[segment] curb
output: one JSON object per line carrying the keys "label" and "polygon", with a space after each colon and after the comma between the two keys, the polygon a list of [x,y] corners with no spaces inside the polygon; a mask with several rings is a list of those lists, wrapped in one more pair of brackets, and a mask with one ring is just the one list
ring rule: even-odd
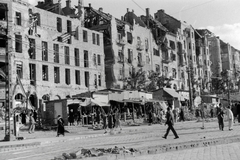
{"label": "curb", "polygon": [[29,142],[31,143],[20,144],[16,144],[8,145],[0,146],[0,152],[12,150],[15,148],[15,149],[19,148],[28,147],[39,146],[40,144],[40,142]]}

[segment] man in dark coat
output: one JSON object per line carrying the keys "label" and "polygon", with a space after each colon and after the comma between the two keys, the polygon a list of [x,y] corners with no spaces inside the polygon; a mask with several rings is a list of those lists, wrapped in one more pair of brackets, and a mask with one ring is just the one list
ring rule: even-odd
{"label": "man in dark coat", "polygon": [[59,135],[63,135],[64,136],[65,129],[64,126],[64,120],[60,117],[62,116],[58,115],[57,126],[57,137],[59,137]]}
{"label": "man in dark coat", "polygon": [[166,133],[162,138],[168,139],[167,138],[167,137],[169,133],[170,129],[172,131],[175,137],[174,139],[180,138],[179,137],[176,132],[174,128],[173,127],[174,123],[174,119],[173,115],[171,111],[171,109],[169,106],[167,109],[166,117],[166,121],[165,126],[167,123],[168,127]]}

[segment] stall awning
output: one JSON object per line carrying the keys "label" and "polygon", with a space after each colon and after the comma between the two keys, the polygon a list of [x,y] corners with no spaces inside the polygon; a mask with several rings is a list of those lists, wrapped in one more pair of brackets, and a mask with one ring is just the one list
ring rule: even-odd
{"label": "stall awning", "polygon": [[91,98],[86,98],[85,101],[79,103],[81,107],[82,106],[85,106],[83,107],[88,106],[96,106],[94,105],[101,106],[110,106],[110,104],[103,102],[101,102]]}
{"label": "stall awning", "polygon": [[167,88],[162,89],[170,96],[174,98],[179,98],[180,97],[178,93],[173,89]]}

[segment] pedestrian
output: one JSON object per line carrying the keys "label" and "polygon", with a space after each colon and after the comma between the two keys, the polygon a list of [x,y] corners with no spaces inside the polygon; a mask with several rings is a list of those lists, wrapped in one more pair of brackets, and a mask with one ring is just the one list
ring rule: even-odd
{"label": "pedestrian", "polygon": [[169,106],[167,109],[166,117],[166,121],[165,125],[168,125],[168,127],[165,134],[162,138],[168,139],[167,138],[167,137],[169,133],[170,129],[172,131],[175,137],[174,139],[178,139],[179,137],[176,132],[173,126],[174,126],[174,119],[173,115],[171,111],[171,109]]}
{"label": "pedestrian", "polygon": [[116,109],[115,116],[116,121],[115,124],[115,129],[119,128],[120,129],[119,133],[120,133],[122,129],[121,124],[121,122],[120,118],[121,120],[121,115],[119,109]]}
{"label": "pedestrian", "polygon": [[57,122],[57,137],[59,137],[59,135],[63,135],[64,136],[65,129],[64,126],[64,121],[60,115],[58,115]]}
{"label": "pedestrian", "polygon": [[179,116],[179,120],[180,122],[183,121],[184,123],[185,120],[184,111],[182,107],[180,110]]}
{"label": "pedestrian", "polygon": [[238,123],[240,123],[240,102],[238,102],[237,107],[237,113],[238,119]]}
{"label": "pedestrian", "polygon": [[236,102],[234,106],[233,104],[231,109],[234,117],[233,119],[235,124],[235,120],[237,119],[237,104]]}
{"label": "pedestrian", "polygon": [[70,126],[72,126],[73,125],[74,127],[74,114],[73,109],[70,109],[69,115],[68,119],[69,119]]}
{"label": "pedestrian", "polygon": [[112,133],[113,125],[113,121],[112,110],[110,110],[110,112],[108,114],[108,128],[110,129],[110,133]]}
{"label": "pedestrian", "polygon": [[108,133],[107,132],[107,117],[108,117],[106,113],[102,107],[101,108],[101,113],[103,121],[103,129],[105,130],[104,134]]}
{"label": "pedestrian", "polygon": [[210,115],[212,119],[213,117],[213,108],[210,109]]}
{"label": "pedestrian", "polygon": [[33,117],[33,113],[30,113],[29,118],[29,134],[34,133],[35,129],[35,121]]}
{"label": "pedestrian", "polygon": [[[216,117],[217,115],[218,124],[220,123],[219,120],[220,122],[219,115],[220,110],[221,112],[220,106],[221,108],[221,103],[218,104],[220,105],[216,107]],[[220,131],[221,129],[219,124],[219,126]]]}
{"label": "pedestrian", "polygon": [[78,117],[77,121],[77,125],[80,125],[82,119],[81,110],[81,106],[79,106],[78,109],[77,113]]}
{"label": "pedestrian", "polygon": [[230,106],[227,107],[227,112],[226,113],[228,121],[229,131],[234,130],[232,129],[233,123],[233,118],[234,120],[233,114],[230,108]]}
{"label": "pedestrian", "polygon": [[224,114],[221,104],[219,104],[218,118],[219,125],[219,129],[223,131],[224,129],[224,124],[223,120],[224,118]]}
{"label": "pedestrian", "polygon": [[151,125],[153,121],[152,110],[151,106],[149,109],[148,115],[149,121],[149,125]]}
{"label": "pedestrian", "polygon": [[37,111],[35,110],[33,110],[33,117],[36,123],[37,119]]}
{"label": "pedestrian", "polygon": [[176,109],[174,108],[172,112],[174,117],[174,121],[176,124],[178,117],[178,113]]}
{"label": "pedestrian", "polygon": [[25,125],[26,123],[26,114],[25,110],[20,114],[21,118],[21,123]]}
{"label": "pedestrian", "polygon": [[96,124],[100,124],[100,112],[101,114],[100,110],[99,106],[96,110]]}

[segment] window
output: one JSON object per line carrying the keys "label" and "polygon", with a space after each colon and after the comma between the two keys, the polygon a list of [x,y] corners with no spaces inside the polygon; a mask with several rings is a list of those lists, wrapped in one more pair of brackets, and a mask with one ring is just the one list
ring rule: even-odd
{"label": "window", "polygon": [[189,43],[189,49],[191,49],[191,43]]}
{"label": "window", "polygon": [[59,63],[59,45],[57,44],[53,44],[54,52],[54,53],[53,57],[54,55],[53,59],[54,57],[54,62],[57,63]]}
{"label": "window", "polygon": [[170,45],[171,49],[175,50],[175,42],[170,40]]}
{"label": "window", "polygon": [[138,53],[138,63],[141,63],[142,61],[142,54],[140,53]]}
{"label": "window", "polygon": [[160,67],[157,63],[155,66],[157,74],[158,73],[160,73]]}
{"label": "window", "polygon": [[95,33],[92,33],[92,38],[93,44],[96,44]]}
{"label": "window", "polygon": [[98,77],[98,85],[101,86],[101,74],[99,74]]}
{"label": "window", "polygon": [[195,50],[195,46],[193,42],[192,47],[192,49]]}
{"label": "window", "polygon": [[160,56],[160,54],[159,50],[158,50],[154,48],[153,49],[153,55],[158,56]]}
{"label": "window", "polygon": [[184,50],[186,47],[186,41],[184,39]]}
{"label": "window", "polygon": [[94,74],[94,85],[96,89],[97,87],[97,74]]}
{"label": "window", "polygon": [[150,64],[150,59],[149,55],[146,55],[146,63],[149,64]]}
{"label": "window", "polygon": [[58,32],[62,32],[62,19],[58,17],[57,18],[57,30]]}
{"label": "window", "polygon": [[16,12],[16,25],[21,25],[21,13],[20,12]]}
{"label": "window", "polygon": [[30,78],[29,76],[30,80],[30,84],[32,85],[35,85],[36,77],[36,65],[34,64],[29,64],[29,71],[30,75],[29,73]]}
{"label": "window", "polygon": [[209,67],[210,63],[209,60],[207,60],[207,64]]}
{"label": "window", "polygon": [[99,55],[97,55],[98,59],[98,64],[100,67],[101,63],[101,56]]}
{"label": "window", "polygon": [[88,35],[86,30],[83,30],[83,42],[88,42]]}
{"label": "window", "polygon": [[69,47],[67,46],[66,45],[64,49],[65,57],[65,64],[71,65],[70,64],[70,58],[69,55],[70,57],[69,52]]}
{"label": "window", "polygon": [[70,33],[72,32],[72,24],[70,20],[67,20],[67,32]]}
{"label": "window", "polygon": [[100,45],[100,37],[98,33],[97,36],[97,45]]}
{"label": "window", "polygon": [[172,68],[172,76],[173,78],[177,78],[177,73],[175,68]]}
{"label": "window", "polygon": [[137,45],[140,46],[141,45],[141,41],[140,37],[137,37]]}
{"label": "window", "polygon": [[80,66],[80,62],[79,53],[79,49],[77,48],[74,49],[75,59],[75,66]]}
{"label": "window", "polygon": [[42,68],[42,80],[44,81],[48,81],[48,66],[47,65],[43,65]]}
{"label": "window", "polygon": [[93,56],[93,61],[95,67],[97,64],[97,58],[95,53]]}
{"label": "window", "polygon": [[80,71],[79,70],[75,70],[75,81],[77,85],[80,85],[81,84],[80,79]]}
{"label": "window", "polygon": [[149,48],[148,39],[145,39],[145,48],[147,52]]}
{"label": "window", "polygon": [[35,45],[36,47],[35,40],[36,39],[33,39],[29,38],[29,48],[28,52],[30,60],[31,59],[35,59],[36,55],[36,50]]}
{"label": "window", "polygon": [[43,40],[42,45],[42,60],[44,61],[48,61],[48,47],[47,42],[44,42]]}
{"label": "window", "polygon": [[65,69],[65,82],[68,86],[70,83],[70,69]]}
{"label": "window", "polygon": [[59,67],[54,67],[54,83],[60,83],[60,72]]}
{"label": "window", "polygon": [[133,39],[132,34],[133,33],[127,32],[127,40],[129,44],[132,44]]}
{"label": "window", "polygon": [[84,67],[89,67],[88,53],[88,51],[84,50]]}
{"label": "window", "polygon": [[184,71],[181,71],[181,78],[184,79],[185,77]]}
{"label": "window", "polygon": [[85,71],[85,86],[88,87],[89,87],[89,72]]}
{"label": "window", "polygon": [[16,64],[16,70],[17,74],[20,79],[23,78],[23,67],[22,62],[17,61]]}
{"label": "window", "polygon": [[124,57],[123,53],[121,49],[119,49],[118,52],[118,62],[123,62],[124,61]]}
{"label": "window", "polygon": [[15,35],[15,51],[19,53],[22,53],[22,36],[20,35]]}
{"label": "window", "polygon": [[133,53],[131,49],[128,49],[128,63],[132,63],[133,59]]}
{"label": "window", "polygon": [[37,23],[36,21],[37,25],[37,26],[41,26],[41,18],[39,13],[36,13],[35,15],[37,19]]}

